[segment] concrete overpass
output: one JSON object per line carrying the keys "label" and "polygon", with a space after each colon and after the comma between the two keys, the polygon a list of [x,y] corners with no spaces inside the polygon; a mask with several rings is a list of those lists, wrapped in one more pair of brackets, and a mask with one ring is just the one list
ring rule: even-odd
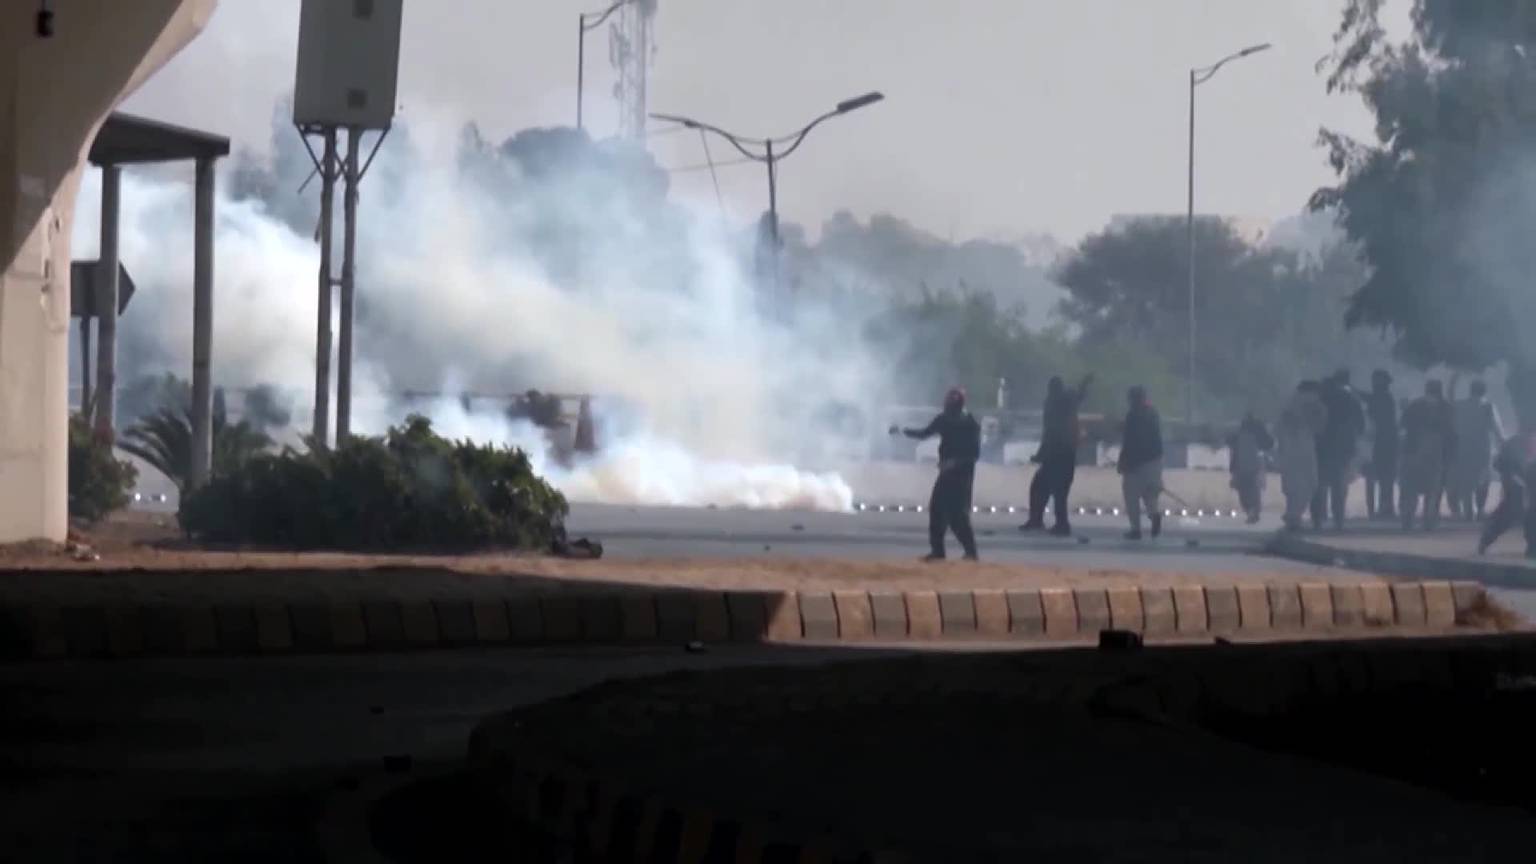
{"label": "concrete overpass", "polygon": [[116,106],[196,36],[211,15],[217,0],[75,0],[58,8],[35,0],[0,0],[0,543],[36,538],[63,541],[67,530],[68,335],[70,320],[70,236],[80,177],[99,128]]}

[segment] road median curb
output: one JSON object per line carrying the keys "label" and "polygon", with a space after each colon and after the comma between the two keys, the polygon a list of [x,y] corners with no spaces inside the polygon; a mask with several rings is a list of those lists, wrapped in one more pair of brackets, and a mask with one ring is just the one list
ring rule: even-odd
{"label": "road median curb", "polygon": [[1434,581],[1406,583],[1239,584],[952,590],[796,592],[792,591],[714,591],[677,588],[511,593],[501,597],[415,599],[317,600],[210,605],[169,602],[72,606],[37,604],[0,606],[0,658],[27,660],[74,658],[412,651],[473,646],[570,644],[782,643],[879,642],[1092,641],[1105,628],[1180,637],[1383,632],[1482,626],[1489,599],[1477,582]]}
{"label": "road median curb", "polygon": [[1266,552],[1277,557],[1323,566],[1340,567],[1383,574],[1402,578],[1445,581],[1473,581],[1487,584],[1536,588],[1536,567],[1479,560],[1463,560],[1376,550],[1368,550],[1339,547],[1307,539],[1288,533],[1279,533],[1266,544]]}

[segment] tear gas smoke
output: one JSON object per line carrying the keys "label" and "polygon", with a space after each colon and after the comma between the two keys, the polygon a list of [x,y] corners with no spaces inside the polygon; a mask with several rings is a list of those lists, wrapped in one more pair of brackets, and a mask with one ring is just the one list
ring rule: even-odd
{"label": "tear gas smoke", "polygon": [[604,445],[596,455],[579,459],[573,466],[563,466],[554,459],[542,430],[525,420],[512,420],[487,412],[469,412],[455,399],[435,401],[428,412],[440,434],[479,441],[496,441],[519,447],[529,454],[535,469],[574,500],[610,503],[680,506],[715,506],[760,509],[848,510],[852,505],[852,490],[836,473],[804,471],[787,464],[749,463],[700,458],[675,442],[644,433],[632,433]]}
{"label": "tear gas smoke", "polygon": [[[765,315],[736,238],[723,234],[716,218],[665,197],[665,175],[609,165],[645,156],[606,150],[557,129],[516,160],[502,149],[477,148],[418,117],[404,134],[397,129],[362,187],[358,244],[358,353],[354,368],[354,428],[372,434],[403,418],[400,390],[514,393],[527,389],[594,394],[601,452],[568,468],[556,463],[534,426],[508,418],[500,405],[467,410],[456,398],[437,399],[424,411],[444,434],[521,446],[574,501],[849,510],[852,491],[837,475],[792,467],[830,465],[832,449],[818,418],[832,404],[872,405],[884,383],[854,337],[859,324],[809,298],[797,298],[793,315]],[[307,209],[288,200],[303,178],[277,170],[264,197],[229,196],[229,171],[222,177],[216,228],[214,365],[216,384],[233,388],[273,384],[293,399],[295,432],[307,428],[313,381],[317,250]],[[120,381],[139,371],[191,368],[191,188],[160,173],[134,173],[123,177],[121,256],[140,289],[121,323]],[[82,194],[75,241],[78,258],[95,255],[99,178],[92,174]],[[615,170],[628,179],[615,188]]]}

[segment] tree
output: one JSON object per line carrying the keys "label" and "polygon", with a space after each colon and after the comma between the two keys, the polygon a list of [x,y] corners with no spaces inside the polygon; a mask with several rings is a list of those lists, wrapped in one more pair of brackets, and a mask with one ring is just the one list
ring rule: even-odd
{"label": "tree", "polygon": [[893,215],[875,214],[863,223],[846,211],[839,211],[823,223],[819,240],[814,245],[804,242],[804,231],[788,222],[780,229],[785,241],[784,275],[818,297],[834,292],[907,304],[919,300],[927,286],[981,285],[1006,309],[1024,309],[1027,323],[1037,327],[1045,325],[1051,308],[1061,297],[1061,290],[1048,277],[1050,249],[1031,249],[1022,244],[979,239],[956,243],[930,234]]}
{"label": "tree", "polygon": [[1370,144],[1324,128],[1319,135],[1340,182],[1313,194],[1313,208],[1338,208],[1343,226],[1370,266],[1369,275],[1350,300],[1345,322],[1351,327],[1376,326],[1393,333],[1399,354],[1421,366],[1440,364],[1472,371],[1505,362],[1511,399],[1526,422],[1536,421],[1536,344],[1525,337],[1536,325],[1536,295],[1529,281],[1536,270],[1536,245],[1530,241],[1536,218],[1536,3],[1531,0],[1414,0],[1411,35],[1403,42],[1390,42],[1380,22],[1381,0],[1348,0],[1335,39],[1336,51],[1324,61],[1330,92],[1357,92],[1375,117],[1377,141]]}
{"label": "tree", "polygon": [[[191,406],[186,402],[172,402],[143,417],[125,432],[118,445],[122,450],[143,460],[175,483],[181,493],[187,492],[191,480],[192,430]],[[270,448],[273,442],[267,435],[246,421],[229,423],[222,391],[215,398],[212,415],[212,475],[221,476],[237,469],[250,459]]]}
{"label": "tree", "polygon": [[1058,374],[1074,382],[1091,370],[1098,376],[1085,407],[1088,411],[1115,414],[1122,411],[1125,390],[1133,384],[1145,385],[1155,400],[1170,400],[1178,391],[1178,380],[1159,359],[1131,346],[1107,345],[1085,355],[1060,327],[1037,332],[1027,327],[1020,310],[1001,307],[992,292],[963,285],[948,293],[925,290],[918,300],[898,303],[866,325],[864,339],[887,358],[901,387],[898,397],[920,404],[934,403],[945,388],[957,384],[965,386],[976,410],[994,408],[999,377],[1010,381],[1013,408],[1034,408],[1043,397],[1049,377]]}
{"label": "tree", "polygon": [[[1351,249],[1331,244],[1314,256],[1283,248],[1250,244],[1225,220],[1209,218],[1196,221],[1197,380],[1205,417],[1235,417],[1249,407],[1268,414],[1301,378],[1382,360],[1384,352],[1364,339],[1345,339],[1341,319],[1347,297],[1364,275]],[[1061,308],[1062,317],[1079,330],[1079,353],[1091,361],[1127,352],[1160,359],[1157,367],[1185,372],[1188,361],[1187,227],[1183,218],[1146,217],[1089,236],[1062,262],[1055,277],[1069,293]],[[1166,404],[1183,406],[1182,398]]]}
{"label": "tree", "polygon": [[1002,309],[990,292],[972,290],[962,285],[956,292],[943,293],[924,292],[917,300],[893,303],[889,311],[873,319],[866,327],[865,339],[889,358],[902,388],[901,397],[924,404],[935,402],[946,387],[958,384],[970,391],[975,407],[990,407],[999,377],[1008,378],[1018,393],[1032,388],[1042,369],[1050,364],[1016,312]]}

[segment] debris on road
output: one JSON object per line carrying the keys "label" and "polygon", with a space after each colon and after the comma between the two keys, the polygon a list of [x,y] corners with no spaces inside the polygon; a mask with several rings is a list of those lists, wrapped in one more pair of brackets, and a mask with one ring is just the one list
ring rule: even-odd
{"label": "debris on road", "polygon": [[583,537],[573,541],[567,541],[562,538],[556,540],[552,547],[552,554],[563,558],[588,560],[601,558],[603,554],[603,546],[600,541],[596,541]]}

